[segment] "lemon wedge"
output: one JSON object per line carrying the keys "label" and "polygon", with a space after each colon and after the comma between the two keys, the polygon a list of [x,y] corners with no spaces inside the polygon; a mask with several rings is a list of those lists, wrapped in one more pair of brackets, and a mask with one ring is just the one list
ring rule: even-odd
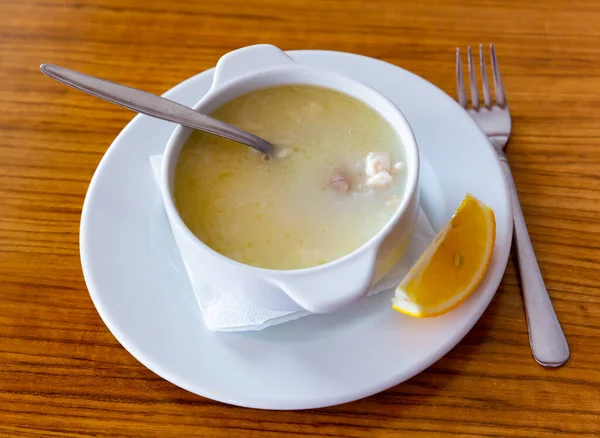
{"label": "lemon wedge", "polygon": [[468,193],[451,219],[436,236],[434,240],[411,269],[396,290],[395,296],[392,300],[394,309],[408,315],[421,318],[438,316],[452,310],[466,300],[476,289],[482,280],[489,265],[495,244],[495,216],[493,210]]}

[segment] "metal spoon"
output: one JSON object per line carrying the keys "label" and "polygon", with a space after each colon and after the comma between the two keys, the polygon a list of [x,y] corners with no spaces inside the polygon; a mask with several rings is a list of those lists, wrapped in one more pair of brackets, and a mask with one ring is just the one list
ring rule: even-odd
{"label": "metal spoon", "polygon": [[274,146],[265,140],[255,135],[204,114],[199,113],[185,106],[164,98],[142,91],[51,64],[41,64],[40,69],[43,73],[58,81],[99,98],[135,111],[141,113],[161,119],[177,123],[190,128],[206,132],[232,140],[249,146],[268,156],[273,156]]}

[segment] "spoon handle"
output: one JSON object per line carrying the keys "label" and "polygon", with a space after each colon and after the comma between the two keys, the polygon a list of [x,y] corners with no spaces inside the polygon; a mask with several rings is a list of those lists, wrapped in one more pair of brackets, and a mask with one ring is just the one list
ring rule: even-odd
{"label": "spoon handle", "polygon": [[510,187],[513,212],[514,228],[514,240],[517,253],[524,301],[531,348],[534,358],[540,365],[548,367],[558,367],[564,364],[568,359],[570,354],[568,345],[547,291],[531,242],[510,168],[506,157],[501,155],[500,160],[503,167]]}
{"label": "spoon handle", "polygon": [[60,82],[99,98],[140,113],[180,124],[184,126],[217,135],[249,146],[267,155],[273,155],[273,145],[257,136],[209,116],[197,112],[192,109],[165,98],[143,91],[84,74],[62,67],[50,64],[41,64],[40,69],[43,73]]}

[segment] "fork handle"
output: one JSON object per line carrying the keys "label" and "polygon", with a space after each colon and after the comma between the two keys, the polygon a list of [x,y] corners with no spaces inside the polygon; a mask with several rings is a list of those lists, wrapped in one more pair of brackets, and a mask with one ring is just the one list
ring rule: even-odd
{"label": "fork handle", "polygon": [[558,367],[564,364],[569,358],[569,347],[553,307],[538,265],[524,218],[513,177],[507,160],[505,156],[501,156],[500,160],[506,175],[507,180],[510,187],[514,226],[514,242],[517,252],[521,283],[531,348],[534,358],[540,365],[548,367]]}

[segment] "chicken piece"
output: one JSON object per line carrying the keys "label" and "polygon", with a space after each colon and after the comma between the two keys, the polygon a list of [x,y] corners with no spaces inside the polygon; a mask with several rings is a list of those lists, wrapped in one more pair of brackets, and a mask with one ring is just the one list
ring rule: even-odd
{"label": "chicken piece", "polygon": [[392,183],[393,179],[391,175],[387,171],[383,171],[378,173],[372,177],[367,180],[367,186],[379,188],[385,187]]}
{"label": "chicken piece", "polygon": [[347,173],[340,169],[336,169],[330,176],[330,183],[332,187],[338,191],[343,193],[347,193],[350,189],[350,179],[347,174]]}
{"label": "chicken piece", "polygon": [[384,187],[392,183],[393,179],[390,173],[390,159],[388,153],[376,152],[370,152],[365,159],[365,173],[367,177],[366,185],[372,187]]}

